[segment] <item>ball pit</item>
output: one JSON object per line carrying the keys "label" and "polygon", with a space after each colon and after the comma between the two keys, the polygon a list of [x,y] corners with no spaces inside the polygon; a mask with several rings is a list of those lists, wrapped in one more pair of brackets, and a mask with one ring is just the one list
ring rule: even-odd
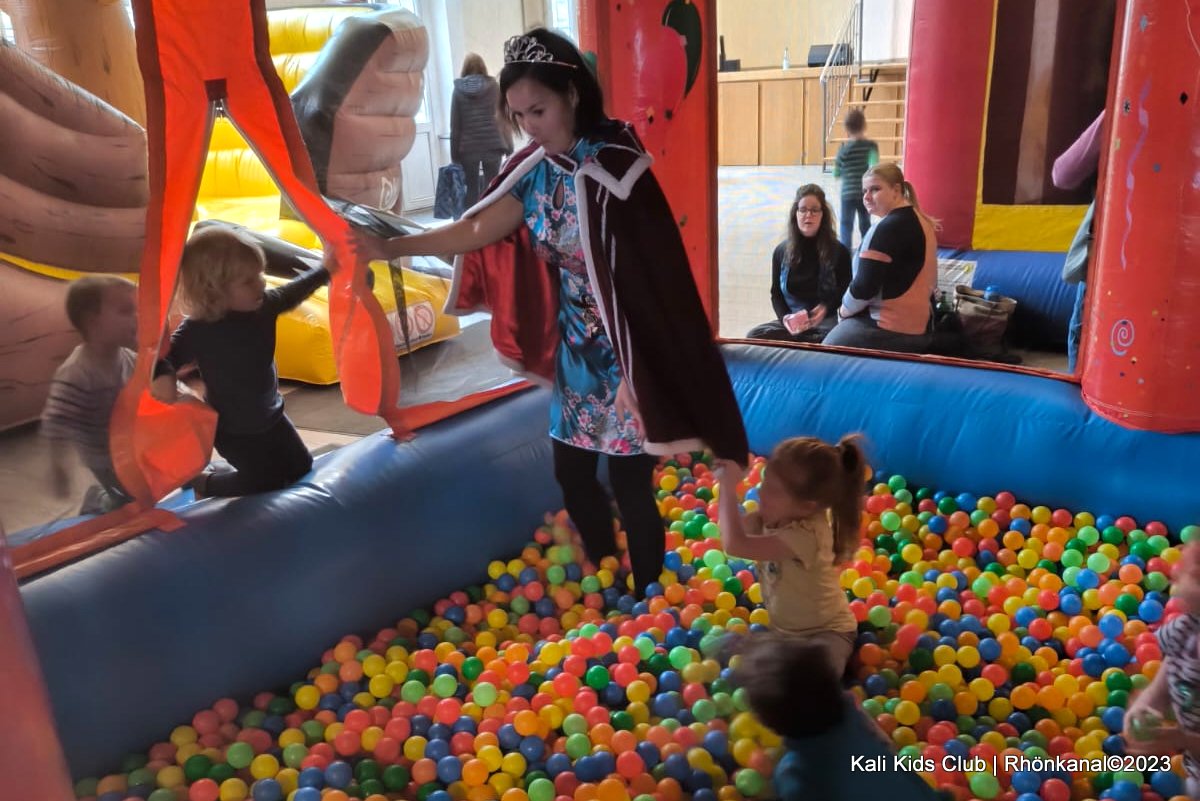
{"label": "ball pit", "polygon": [[[670,524],[664,574],[646,602],[636,603],[623,587],[624,570],[612,559],[585,573],[563,513],[549,519],[517,559],[487,565],[488,584],[460,591],[366,639],[350,635],[323,654],[320,665],[283,692],[263,692],[244,705],[222,698],[142,755],[131,755],[110,775],[78,782],[75,794],[86,801],[299,801],[412,798],[422,801],[678,801],[686,795],[704,801],[766,797],[781,741],[750,714],[721,651],[725,635],[759,630],[769,622],[753,565],[722,553],[716,517],[717,484],[705,460],[683,456],[660,467],[655,477],[661,511]],[[874,486],[865,503],[862,545],[841,578],[860,628],[853,693],[903,755],[940,761],[942,757],[1085,757],[1122,753],[1119,734],[1130,693],[1146,684],[1161,664],[1153,629],[1180,611],[1166,593],[1180,544],[1200,535],[1195,525],[1172,534],[1161,524],[1023,504],[1006,492],[983,498],[910,487],[896,475]],[[921,776],[956,798],[1061,801],[1072,799],[1170,799],[1184,792],[1178,759],[1171,771],[1070,774],[1048,770],[927,771]],[[760,459],[737,490],[748,510],[756,509]]]}

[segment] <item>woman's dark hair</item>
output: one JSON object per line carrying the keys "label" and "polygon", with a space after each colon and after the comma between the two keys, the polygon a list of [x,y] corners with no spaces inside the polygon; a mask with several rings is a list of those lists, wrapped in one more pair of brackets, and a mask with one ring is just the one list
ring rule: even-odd
{"label": "woman's dark hair", "polygon": [[460,76],[465,77],[472,75],[488,75],[486,64],[481,56],[477,53],[471,52],[465,56],[462,66]]}
{"label": "woman's dark hair", "polygon": [[826,647],[818,642],[776,633],[750,634],[739,644],[740,658],[733,675],[734,682],[745,691],[749,704],[761,721],[781,736],[795,738],[819,736],[828,732],[845,718],[846,710],[839,676]]}
{"label": "woman's dark hair", "polygon": [[820,224],[815,237],[819,262],[823,269],[834,269],[838,252],[838,241],[834,229],[833,213],[822,188],[816,184],[805,184],[798,189],[788,214],[787,229],[787,245],[785,253],[785,260],[789,266],[795,267],[801,259],[802,245],[805,238],[799,228],[797,217],[797,212],[803,199],[810,196],[815,197],[819,202],[822,209]]}
{"label": "woman's dark hair", "polygon": [[507,103],[507,90],[520,80],[526,78],[536,81],[566,99],[573,86],[578,100],[575,110],[575,136],[582,136],[592,133],[609,119],[604,111],[603,93],[595,74],[573,43],[561,35],[544,28],[535,28],[524,34],[545,48],[552,57],[554,62],[520,61],[506,62],[499,74],[499,116],[516,131],[517,127]]}

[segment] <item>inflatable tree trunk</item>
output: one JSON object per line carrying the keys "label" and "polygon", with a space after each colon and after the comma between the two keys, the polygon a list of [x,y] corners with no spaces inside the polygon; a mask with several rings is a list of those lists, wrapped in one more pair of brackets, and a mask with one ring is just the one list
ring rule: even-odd
{"label": "inflatable tree trunk", "polygon": [[94,94],[143,125],[146,121],[145,102],[131,19],[123,3],[118,0],[0,0],[0,7],[11,19],[16,45],[55,73]]}

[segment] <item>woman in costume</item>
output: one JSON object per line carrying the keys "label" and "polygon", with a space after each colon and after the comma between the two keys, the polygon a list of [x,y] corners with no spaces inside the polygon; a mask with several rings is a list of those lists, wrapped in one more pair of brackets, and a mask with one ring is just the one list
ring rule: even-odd
{"label": "woman in costume", "polygon": [[386,259],[425,254],[458,253],[448,311],[464,315],[484,308],[492,311],[492,343],[509,366],[552,387],[550,426],[556,475],[568,511],[593,565],[617,552],[610,501],[596,474],[600,455],[605,455],[614,497],[625,528],[635,593],[640,599],[662,571],[665,535],[652,484],[655,456],[711,448],[718,456],[746,463],[748,448],[740,414],[690,269],[682,240],[666,198],[649,169],[651,160],[629,125],[606,117],[600,85],[574,45],[551,31],[537,29],[507,41],[500,83],[500,112],[532,140],[510,159],[469,216],[433,232],[363,243],[367,251]]}

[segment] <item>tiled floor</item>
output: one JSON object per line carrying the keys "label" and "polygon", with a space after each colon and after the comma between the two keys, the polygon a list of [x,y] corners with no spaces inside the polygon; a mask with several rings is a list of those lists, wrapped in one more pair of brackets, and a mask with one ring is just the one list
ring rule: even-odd
{"label": "tiled floor", "polygon": [[[726,167],[719,169],[720,334],[729,337],[742,337],[750,328],[773,317],[769,299],[770,256],[775,245],[784,238],[786,217],[796,188],[805,183],[819,183],[836,203],[837,187],[835,180],[815,167],[778,167],[756,168]],[[49,489],[49,461],[45,446],[33,425],[0,434],[0,525],[10,532],[74,515],[88,483],[88,474],[80,465],[74,469],[72,494],[66,498],[56,498]],[[301,436],[312,451],[340,447],[356,440],[357,436],[312,429],[301,429]],[[1062,371],[1066,359],[1062,354],[1021,353],[1026,366]],[[427,225],[445,224],[426,213],[410,215],[417,222]],[[284,387],[286,394],[310,391],[305,386],[293,384]]]}

